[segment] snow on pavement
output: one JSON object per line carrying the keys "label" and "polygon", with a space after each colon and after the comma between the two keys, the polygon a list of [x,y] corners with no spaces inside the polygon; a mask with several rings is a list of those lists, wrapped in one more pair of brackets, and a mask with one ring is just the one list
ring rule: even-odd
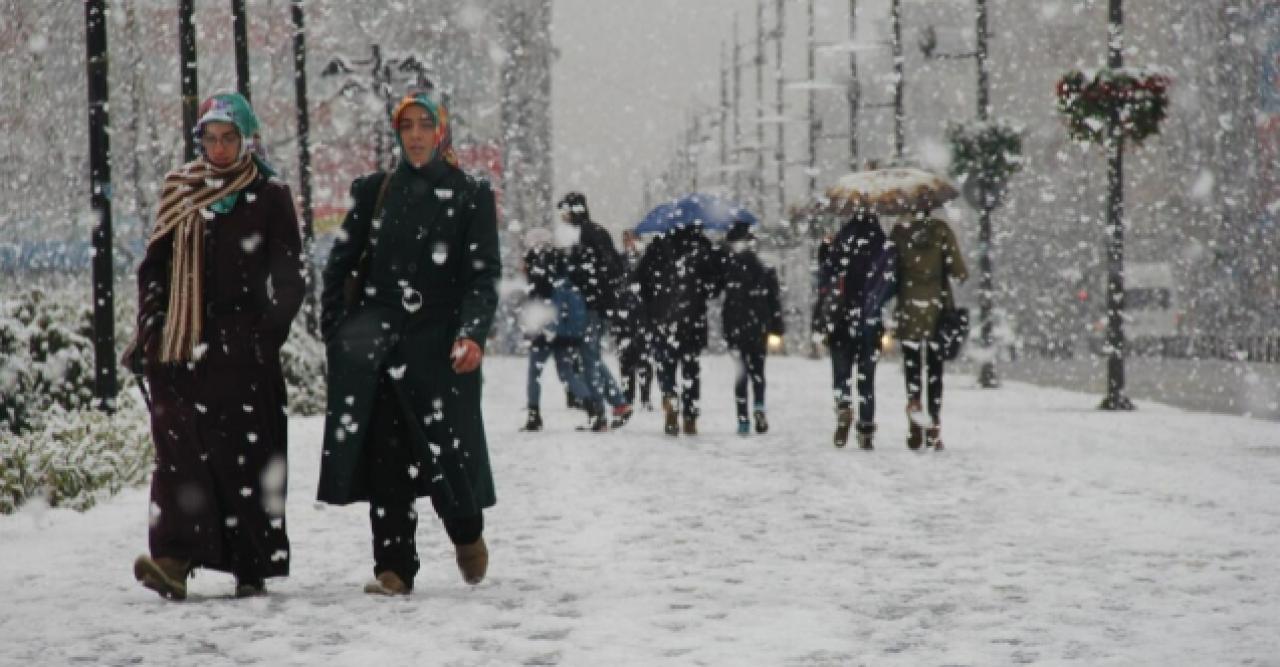
{"label": "snow on pavement", "polygon": [[288,514],[293,553],[292,577],[269,582],[270,597],[235,601],[230,576],[200,571],[187,603],[167,603],[131,580],[131,559],[146,548],[147,492],[132,489],[84,514],[31,508],[0,520],[0,664],[285,665],[705,665],[1280,664],[1280,430],[1274,422],[1188,412],[1147,403],[1131,414],[1099,413],[1097,396],[1011,383],[999,390],[979,390],[967,376],[948,376],[943,454],[905,450],[902,380],[897,365],[882,363],[878,380],[881,430],[875,453],[831,448],[832,412],[825,361],[769,358],[771,434],[741,438],[732,432],[732,361],[713,356],[704,363],[704,413],[697,438],[662,436],[659,413],[642,411],[624,430],[604,435],[577,432],[550,370],[544,378],[546,432],[522,435],[525,361],[516,357],[488,359],[485,407],[500,502],[486,517],[492,559],[488,580],[476,588],[462,584],[439,521],[424,517],[418,534],[423,566],[410,599],[371,598],[359,590],[372,573],[366,504],[339,509],[314,503],[321,425],[318,418],[292,419]]}

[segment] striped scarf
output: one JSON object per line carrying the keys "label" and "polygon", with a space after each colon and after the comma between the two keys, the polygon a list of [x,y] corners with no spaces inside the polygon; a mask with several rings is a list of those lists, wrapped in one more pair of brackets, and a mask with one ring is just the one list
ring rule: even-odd
{"label": "striped scarf", "polygon": [[148,241],[148,247],[172,236],[172,256],[168,304],[161,342],[160,361],[164,363],[179,363],[193,361],[195,346],[201,341],[204,311],[203,294],[203,244],[205,221],[214,218],[214,213],[208,209],[214,203],[247,187],[258,177],[259,171],[252,157],[246,154],[229,167],[220,170],[200,157],[165,175],[154,228]]}

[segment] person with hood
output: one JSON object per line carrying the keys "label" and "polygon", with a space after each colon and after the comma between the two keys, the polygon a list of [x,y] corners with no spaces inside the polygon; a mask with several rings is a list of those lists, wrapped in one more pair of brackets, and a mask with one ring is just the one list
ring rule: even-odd
{"label": "person with hood", "polygon": [[146,376],[155,458],[150,497],[149,554],[136,558],[133,575],[141,584],[170,600],[186,599],[188,574],[197,566],[234,574],[236,597],[265,595],[265,579],[288,575],[291,555],[285,522],[287,455],[286,395],[279,354],[304,295],[299,226],[290,191],[260,154],[258,121],[248,101],[239,93],[223,92],[202,101],[194,131],[199,157],[165,175],[156,217],[137,276],[139,306],[136,337],[125,353],[125,363]]}
{"label": "person with hood", "polygon": [[522,315],[525,327],[531,333],[527,386],[527,419],[522,431],[533,432],[542,430],[543,424],[540,408],[542,372],[548,359],[554,356],[558,378],[579,404],[586,405],[591,399],[591,393],[581,373],[581,347],[586,328],[586,305],[580,291],[565,278],[565,257],[552,244],[552,234],[544,228],[533,228],[526,235],[527,251],[523,262],[529,293]]}
{"label": "person with hood", "polygon": [[875,213],[865,209],[856,211],[837,233],[824,256],[820,270],[825,309],[822,319],[830,352],[837,417],[837,424],[833,439],[836,448],[845,447],[854,418],[853,400],[856,383],[857,411],[856,435],[859,447],[865,450],[874,449],[875,417],[875,371],[880,356],[883,331],[882,307],[896,289],[897,254],[893,244],[886,236]]}
{"label": "person with hood", "polygon": [[767,338],[771,335],[782,336],[784,329],[778,282],[775,271],[761,262],[754,249],[754,238],[747,223],[738,222],[731,227],[726,237],[729,249],[724,262],[724,300],[722,310],[723,335],[737,364],[735,387],[737,430],[740,435],[747,435],[752,427],[748,413],[748,382],[754,397],[751,413],[756,433],[764,434],[768,429],[765,406],[765,359],[767,348]]}
{"label": "person with hood", "polygon": [[617,346],[623,395],[626,403],[634,406],[637,396],[647,411],[653,408],[650,400],[653,375],[653,364],[650,358],[651,338],[650,326],[638,293],[631,289],[636,268],[642,255],[640,241],[632,230],[624,230],[623,235],[623,252],[620,259],[624,272],[623,286],[619,293],[619,303],[613,322],[613,333]]}
{"label": "person with hood", "polygon": [[[707,301],[721,293],[723,277],[723,255],[713,247],[698,224],[681,224],[672,231],[654,239],[645,250],[635,273],[637,289],[653,327],[653,349],[659,365],[658,376],[660,389],[663,393],[664,433],[674,436],[679,434],[683,417],[683,433],[696,436],[700,394],[700,355],[708,342]],[[677,393],[676,380],[677,370],[683,376],[682,391]]]}
{"label": "person with hood", "polygon": [[[623,273],[618,255],[608,231],[591,219],[585,196],[577,192],[568,192],[557,205],[561,220],[575,238],[569,250],[567,266],[569,280],[581,291],[587,305],[587,326],[581,347],[583,372],[593,393],[592,401],[587,406],[591,419],[590,430],[600,432],[623,426],[632,415],[632,407],[624,398],[613,375],[604,362],[601,348],[608,321],[614,316],[622,283]],[[609,422],[605,410],[606,403],[612,407],[613,422]]]}
{"label": "person with hood", "polygon": [[[944,447],[940,434],[943,387],[943,362],[940,345],[936,338],[940,313],[944,305],[955,305],[950,282],[952,278],[962,282],[968,279],[968,272],[954,232],[948,224],[925,209],[914,212],[895,225],[889,236],[899,252],[897,275],[899,290],[896,309],[897,336],[902,347],[904,374],[908,399],[907,410],[909,431],[907,447],[918,450],[922,445],[941,451]],[[921,397],[927,385],[928,422],[925,417]]]}
{"label": "person with hood", "polygon": [[488,560],[483,511],[496,503],[481,407],[483,348],[494,319],[501,268],[494,196],[488,184],[461,171],[452,146],[450,120],[446,106],[430,92],[410,92],[396,104],[390,118],[399,143],[400,161],[391,173],[377,172],[355,180],[350,191],[354,200],[324,271],[321,327],[327,344],[328,393],[318,497],[321,502],[340,505],[369,501],[375,578],[363,590],[375,595],[408,595],[420,566],[415,540],[417,523],[416,498],[429,497],[455,549],[455,561],[466,584],[477,584],[486,576]]}

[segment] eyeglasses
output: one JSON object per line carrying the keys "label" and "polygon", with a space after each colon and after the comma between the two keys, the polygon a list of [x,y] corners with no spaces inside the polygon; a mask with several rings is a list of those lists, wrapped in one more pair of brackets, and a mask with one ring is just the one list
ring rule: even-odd
{"label": "eyeglasses", "polygon": [[230,133],[219,136],[215,136],[206,134],[201,136],[201,145],[206,148],[211,148],[220,144],[224,147],[235,147],[240,141],[240,136],[235,133]]}

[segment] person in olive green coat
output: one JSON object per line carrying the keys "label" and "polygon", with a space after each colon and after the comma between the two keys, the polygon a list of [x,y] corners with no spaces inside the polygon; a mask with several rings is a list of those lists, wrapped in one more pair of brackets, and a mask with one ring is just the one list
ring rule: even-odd
{"label": "person in olive green coat", "polygon": [[[944,303],[954,303],[950,280],[966,281],[969,275],[954,232],[948,224],[924,211],[918,211],[900,221],[891,231],[890,239],[899,251],[896,318],[897,336],[902,348],[904,372],[908,399],[907,410],[909,425],[908,448],[917,449],[923,444],[939,450],[943,448],[940,434],[943,385],[943,363],[936,337],[939,316]],[[926,429],[922,405],[922,363],[928,390],[929,425]]]}
{"label": "person in olive green coat", "polygon": [[415,542],[416,523],[415,498],[429,497],[456,549],[457,564],[468,583],[478,583],[486,572],[488,553],[483,537],[483,510],[496,502],[481,410],[481,359],[498,301],[496,287],[501,271],[494,197],[489,185],[461,172],[451,146],[447,109],[426,92],[402,98],[391,118],[401,145],[402,159],[391,174],[373,173],[352,184],[353,204],[324,271],[322,331],[328,346],[328,397],[318,497],[321,501],[338,505],[369,501],[376,578],[364,588],[367,593],[390,595],[410,593],[419,565]]}

